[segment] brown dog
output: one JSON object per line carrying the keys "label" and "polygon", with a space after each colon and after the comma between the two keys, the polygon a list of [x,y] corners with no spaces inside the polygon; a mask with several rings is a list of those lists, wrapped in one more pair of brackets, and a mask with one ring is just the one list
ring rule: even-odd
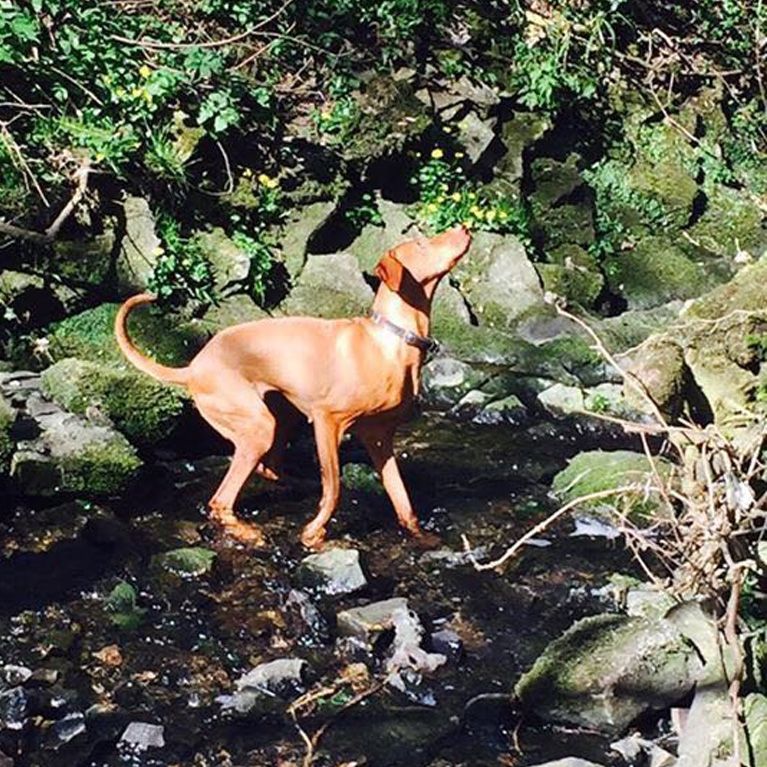
{"label": "brown dog", "polygon": [[322,494],[316,517],[304,528],[300,539],[306,547],[319,548],[325,539],[325,528],[338,503],[340,488],[338,447],[344,432],[350,429],[365,446],[391,500],[400,524],[415,536],[424,537],[392,453],[395,428],[406,417],[419,387],[419,371],[428,346],[431,302],[437,285],[467,251],[471,238],[465,227],[457,227],[433,238],[419,238],[403,244],[385,254],[374,271],[382,281],[374,299],[372,317],[330,320],[302,317],[264,319],[227,328],[211,339],[186,368],[169,368],[141,355],[126,335],[126,320],[131,309],[154,299],[145,293],[125,301],[116,316],[115,329],[118,345],[133,366],[161,381],[186,386],[203,417],[235,447],[230,469],[210,502],[211,516],[235,538],[261,543],[260,529],[235,518],[233,510],[238,493],[253,471],[275,480],[277,464],[298,410],[313,423],[322,476]]}

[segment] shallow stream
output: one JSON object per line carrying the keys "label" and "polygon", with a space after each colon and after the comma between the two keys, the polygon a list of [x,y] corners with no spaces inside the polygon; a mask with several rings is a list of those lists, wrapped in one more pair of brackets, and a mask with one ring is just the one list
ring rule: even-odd
{"label": "shallow stream", "polygon": [[[236,679],[259,662],[298,656],[309,661],[308,686],[331,682],[349,661],[363,660],[375,675],[386,649],[385,636],[368,657],[352,657],[339,649],[335,627],[336,611],[393,596],[405,596],[429,632],[448,627],[460,637],[463,650],[435,673],[401,692],[388,687],[335,717],[320,742],[315,765],[480,767],[492,765],[531,765],[565,755],[590,757],[607,764],[605,742],[592,735],[549,728],[521,716],[507,693],[547,643],[579,617],[607,609],[598,593],[612,571],[631,571],[631,561],[620,545],[605,538],[571,537],[572,522],[564,521],[501,572],[475,572],[462,555],[461,533],[485,556],[494,555],[554,507],[547,485],[569,456],[588,447],[622,447],[605,432],[546,422],[521,427],[473,425],[428,414],[402,429],[399,440],[402,471],[426,527],[440,534],[445,548],[424,554],[398,530],[386,498],[373,492],[347,489],[328,533],[331,543],[358,549],[369,583],[362,591],[334,598],[300,590],[295,571],[305,553],[297,542],[300,528],[312,514],[319,492],[312,441],[300,439],[286,460],[292,475],[283,485],[251,484],[241,504],[241,514],[263,524],[271,546],[255,551],[223,545],[205,522],[204,503],[223,474],[226,458],[180,456],[171,453],[125,497],[102,505],[73,501],[35,509],[20,499],[10,499],[0,522],[0,668],[11,663],[36,672],[24,685],[26,714],[0,734],[0,751],[14,758],[16,767],[115,767],[119,765],[265,766],[302,764],[305,746],[284,705],[239,719],[224,714],[216,697],[231,693]],[[210,548],[218,554],[209,572],[195,577],[179,577],[158,565],[157,554],[189,545]],[[118,741],[131,721],[162,725],[164,745],[137,752]],[[127,618],[109,609],[109,596],[120,583],[132,585],[136,598]],[[342,462],[364,462],[365,456],[354,442],[343,443]],[[323,710],[300,723],[309,733],[334,714]],[[0,711],[8,722],[14,711]]]}

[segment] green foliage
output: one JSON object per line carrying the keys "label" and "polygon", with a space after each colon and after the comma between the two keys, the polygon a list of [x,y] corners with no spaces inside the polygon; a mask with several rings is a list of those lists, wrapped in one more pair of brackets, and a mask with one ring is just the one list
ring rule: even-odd
{"label": "green foliage", "polygon": [[525,207],[515,200],[499,195],[489,195],[475,184],[469,181],[458,162],[462,157],[462,153],[455,153],[451,160],[446,159],[444,150],[436,147],[411,181],[418,188],[419,200],[414,207],[416,218],[428,231],[439,232],[461,223],[478,230],[514,234],[529,243],[529,216]]}
{"label": "green foliage", "polygon": [[596,214],[595,218],[596,240],[589,251],[600,260],[618,252],[631,243],[633,237],[632,225],[661,228],[668,224],[667,213],[661,201],[645,193],[631,187],[627,179],[627,169],[625,163],[621,160],[606,158],[583,172],[583,177],[594,190],[596,197]]}
{"label": "green foliage", "polygon": [[167,216],[161,216],[157,223],[158,234],[163,243],[148,287],[162,300],[169,303],[182,303],[190,299],[204,303],[214,303],[214,276],[212,266],[205,258],[198,243],[193,239],[181,237],[179,222]]}
{"label": "green foliage", "polygon": [[345,212],[346,218],[358,231],[370,224],[380,226],[384,224],[383,219],[376,203],[374,195],[370,193],[363,193],[359,203]]}
{"label": "green foliage", "polygon": [[269,279],[274,263],[274,258],[271,247],[261,239],[255,238],[241,231],[235,231],[232,236],[232,241],[250,258],[250,268],[248,278],[250,293],[258,303],[263,303]]}

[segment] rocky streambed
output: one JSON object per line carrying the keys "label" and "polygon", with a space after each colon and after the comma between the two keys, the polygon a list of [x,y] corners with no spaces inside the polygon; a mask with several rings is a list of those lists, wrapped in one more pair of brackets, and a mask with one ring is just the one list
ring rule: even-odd
{"label": "rocky streambed", "polygon": [[[295,475],[282,486],[251,485],[242,512],[264,525],[271,545],[263,551],[224,546],[205,522],[203,503],[219,478],[225,458],[168,456],[140,486],[114,502],[29,505],[20,498],[4,524],[0,582],[0,742],[6,765],[254,765],[301,764],[306,747],[286,708],[306,690],[322,690],[356,669],[357,679],[297,715],[307,733],[334,719],[319,745],[317,764],[438,765],[531,764],[569,755],[605,759],[609,740],[580,728],[555,729],[518,709],[510,694],[516,681],[551,641],[580,617],[617,609],[606,585],[611,572],[632,570],[629,557],[596,527],[576,537],[569,522],[532,544],[504,573],[474,571],[463,552],[460,535],[467,534],[480,560],[502,549],[507,540],[552,508],[547,485],[569,455],[607,437],[571,423],[482,426],[430,414],[411,424],[401,440],[404,473],[428,528],[441,534],[445,547],[424,553],[404,539],[354,443],[344,444],[344,500],[330,531],[334,543],[324,554],[307,557],[297,542],[297,532],[312,510],[318,489],[311,441],[298,440],[289,459]],[[432,672],[408,667],[348,711],[341,711],[358,692],[385,675],[388,660],[405,634],[391,614],[407,605],[421,653],[440,659]]]}

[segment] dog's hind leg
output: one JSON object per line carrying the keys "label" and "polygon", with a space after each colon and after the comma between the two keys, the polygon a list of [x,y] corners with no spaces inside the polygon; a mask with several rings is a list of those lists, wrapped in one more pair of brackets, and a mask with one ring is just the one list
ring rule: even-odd
{"label": "dog's hind leg", "polygon": [[258,463],[271,448],[275,437],[276,421],[254,388],[246,380],[226,377],[224,384],[213,391],[195,394],[195,402],[203,418],[234,445],[234,453],[229,469],[209,503],[212,519],[223,527],[226,533],[237,539],[258,545],[263,543],[263,535],[258,527],[238,519],[234,513],[234,505],[241,489],[255,469],[260,468],[260,474],[273,478],[273,473]]}

